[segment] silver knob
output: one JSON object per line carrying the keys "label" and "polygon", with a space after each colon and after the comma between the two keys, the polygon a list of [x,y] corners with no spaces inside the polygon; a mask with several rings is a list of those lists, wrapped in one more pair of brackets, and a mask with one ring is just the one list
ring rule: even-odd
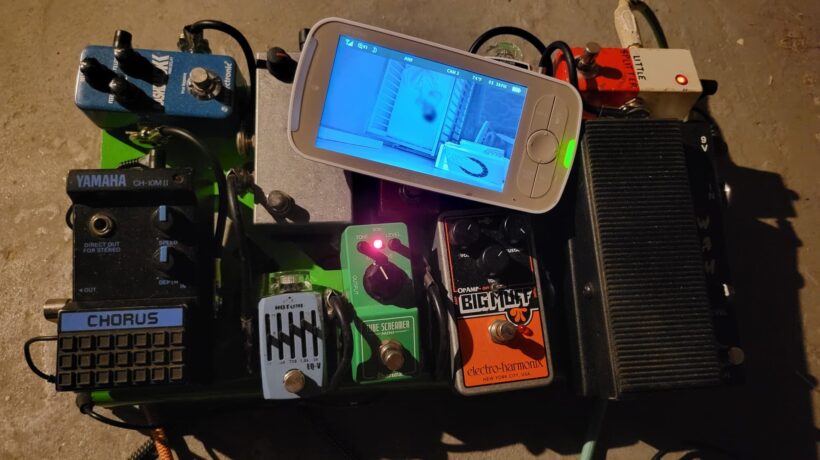
{"label": "silver knob", "polygon": [[599,68],[596,62],[596,59],[601,50],[601,48],[599,44],[595,42],[588,42],[586,45],[582,54],[578,59],[577,66],[578,71],[586,78],[591,78],[597,75]]}

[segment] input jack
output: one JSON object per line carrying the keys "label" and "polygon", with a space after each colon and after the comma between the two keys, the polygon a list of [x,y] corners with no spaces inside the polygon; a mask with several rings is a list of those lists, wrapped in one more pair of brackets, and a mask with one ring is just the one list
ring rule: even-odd
{"label": "input jack", "polygon": [[101,237],[107,236],[113,232],[114,228],[114,220],[108,215],[101,213],[97,213],[90,218],[88,226],[92,234]]}

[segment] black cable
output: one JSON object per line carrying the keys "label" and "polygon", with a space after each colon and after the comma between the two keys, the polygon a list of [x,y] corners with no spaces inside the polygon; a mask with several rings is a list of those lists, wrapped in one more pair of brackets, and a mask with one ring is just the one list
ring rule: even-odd
{"label": "black cable", "polygon": [[39,369],[33,361],[30,350],[30,346],[34,343],[38,342],[55,341],[57,340],[57,336],[36,336],[27,340],[24,345],[24,357],[30,369],[38,376],[50,383],[56,383],[56,376],[48,374]]}
{"label": "black cable", "polygon": [[510,35],[518,37],[528,42],[537,49],[538,53],[542,54],[546,51],[546,47],[541,40],[529,31],[513,26],[499,26],[491,29],[481,34],[468,49],[469,52],[475,54],[486,42],[495,37],[503,35]]}
{"label": "black cable", "polygon": [[147,167],[146,166],[140,163],[140,158],[136,158],[134,159],[126,160],[120,163],[117,168],[118,169],[139,168],[144,169]]}
{"label": "black cable", "polygon": [[109,418],[93,411],[94,404],[89,393],[78,393],[74,402],[82,413],[96,420],[111,426],[124,429],[139,430],[151,430],[159,427],[158,425],[148,424],[134,424],[114,419]]}
{"label": "black cable", "polygon": [[158,456],[155,445],[153,439],[149,438],[132,453],[128,458],[128,460],[145,460],[154,459]]}
{"label": "black cable", "polygon": [[81,412],[96,420],[111,426],[124,429],[139,430],[150,430],[158,427],[155,425],[149,425],[133,424],[109,418],[102,415],[96,412],[94,412],[92,408],[87,406],[86,410],[81,410]]}
{"label": "black cable", "polygon": [[240,291],[239,295],[241,328],[244,335],[244,346],[247,361],[246,366],[249,373],[254,371],[253,359],[254,353],[254,335],[253,325],[256,317],[255,310],[250,304],[250,289],[253,270],[251,264],[244,226],[241,213],[241,206],[237,195],[236,174],[232,171],[227,178],[227,203],[228,213],[231,219],[232,231],[236,238],[238,251],[238,260],[240,268]]}
{"label": "black cable", "polygon": [[216,20],[201,20],[183,27],[185,31],[192,33],[200,33],[204,30],[210,29],[222,32],[232,37],[239,44],[247,64],[249,73],[249,99],[248,108],[250,115],[248,119],[250,120],[254,117],[255,109],[256,73],[256,60],[251,45],[243,34],[236,28],[224,22]]}
{"label": "black cable", "polygon": [[329,392],[335,391],[339,386],[346,370],[349,368],[352,356],[352,330],[350,325],[351,321],[346,314],[345,302],[339,294],[329,290],[325,294],[325,301],[332,310],[334,318],[336,319],[342,332],[342,342],[343,346],[341,359],[337,364],[336,370],[330,380],[326,391]]}
{"label": "black cable", "polygon": [[65,222],[68,228],[72,229],[73,231],[74,221],[73,223],[74,217],[74,213],[73,215],[74,208],[74,204],[71,204],[68,208],[65,215]]}
{"label": "black cable", "polygon": [[448,321],[446,313],[437,283],[431,278],[426,287],[427,298],[428,302],[435,312],[439,330],[438,350],[436,357],[436,373],[437,377],[442,379],[448,376],[449,363],[448,332]]}
{"label": "black cable", "polygon": [[218,157],[191,133],[185,129],[163,126],[158,128],[159,134],[178,137],[183,139],[195,146],[210,162],[210,166],[214,175],[218,188],[218,200],[217,217],[215,231],[215,239],[217,256],[221,253],[222,240],[225,228],[227,200],[227,183],[223,169]]}
{"label": "black cable", "polygon": [[668,43],[663,29],[657,17],[650,7],[646,3],[641,0],[630,0],[631,5],[644,17],[650,27],[657,42],[658,48],[668,48]]}
{"label": "black cable", "polygon": [[554,71],[552,59],[552,54],[556,51],[562,51],[562,58],[567,65],[568,79],[571,85],[577,89],[579,88],[578,84],[577,69],[576,63],[570,46],[566,42],[560,41],[554,41],[548,45],[543,53],[539,62],[539,66],[544,68],[548,76],[554,76]]}

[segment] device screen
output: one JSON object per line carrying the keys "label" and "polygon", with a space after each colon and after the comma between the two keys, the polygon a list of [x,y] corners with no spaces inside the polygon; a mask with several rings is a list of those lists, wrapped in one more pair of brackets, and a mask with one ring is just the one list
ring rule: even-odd
{"label": "device screen", "polygon": [[347,36],[341,36],[337,47],[315,147],[499,192],[503,190],[527,91],[526,87],[387,48]]}

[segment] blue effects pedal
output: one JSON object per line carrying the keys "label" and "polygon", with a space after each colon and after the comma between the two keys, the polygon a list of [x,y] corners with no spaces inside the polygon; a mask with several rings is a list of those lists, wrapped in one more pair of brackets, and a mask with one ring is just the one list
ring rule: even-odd
{"label": "blue effects pedal", "polygon": [[127,128],[139,123],[160,124],[171,123],[180,124],[181,119],[194,119],[199,122],[210,119],[223,121],[233,117],[237,74],[235,61],[228,56],[140,49],[130,48],[130,34],[119,30],[113,46],[88,46],[82,52],[75,93],[75,103],[95,124],[104,129]]}

